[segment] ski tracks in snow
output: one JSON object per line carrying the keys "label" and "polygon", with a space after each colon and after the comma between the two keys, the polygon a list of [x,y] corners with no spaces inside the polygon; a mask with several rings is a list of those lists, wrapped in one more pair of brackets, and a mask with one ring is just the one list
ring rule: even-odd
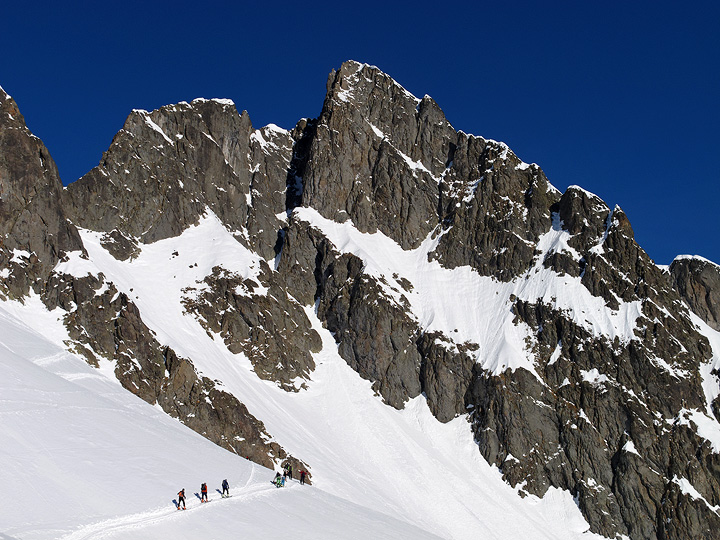
{"label": "ski tracks in snow", "polygon": [[[145,512],[127,515],[90,524],[64,536],[59,540],[93,540],[109,538],[118,533],[125,532],[135,529],[139,529],[168,520],[181,519],[189,512],[203,511],[206,503],[189,506],[185,511],[164,507]],[[277,488],[272,485],[255,484],[251,486],[246,485],[227,499],[222,498],[210,499],[214,502],[229,505],[237,505],[264,496],[269,496],[276,492]]]}

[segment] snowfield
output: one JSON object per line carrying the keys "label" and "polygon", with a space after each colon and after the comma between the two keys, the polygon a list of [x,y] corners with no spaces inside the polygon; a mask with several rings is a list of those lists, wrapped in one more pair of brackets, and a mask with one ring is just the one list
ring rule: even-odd
{"label": "snowfield", "polygon": [[[102,273],[137,304],[144,320],[161,342],[192,361],[204,375],[221,381],[265,426],[279,444],[311,466],[314,485],[275,489],[269,482],[275,473],[221,449],[121,388],[106,361],[96,370],[65,350],[61,341],[67,337],[57,313],[50,313],[32,296],[24,305],[13,302],[0,303],[0,446],[2,482],[10,491],[7,503],[0,508],[0,540],[26,540],[102,538],[258,538],[273,534],[289,534],[294,538],[427,538],[505,540],[596,540],[569,493],[551,489],[544,498],[520,497],[480,455],[466,416],[442,425],[432,416],[422,395],[399,411],[385,405],[370,386],[339,357],[333,337],[319,322],[311,305],[305,311],[324,342],[306,390],[291,394],[256,376],[247,357],[230,353],[219,337],[209,336],[199,323],[182,312],[182,288],[194,286],[217,265],[247,277],[258,273],[260,259],[238,243],[212,214],[177,237],[142,246],[141,254],[132,261],[118,262],[99,244],[100,234],[81,230],[90,261],[74,256],[56,270],[77,275]],[[418,293],[410,298],[416,314],[430,327],[457,329],[461,340],[478,338],[483,329],[501,323],[497,343],[481,342],[486,359],[517,340],[511,329],[501,305],[512,290],[485,289],[484,278],[465,276],[471,301],[495,301],[467,323],[451,313],[448,306],[458,299],[428,295],[437,282],[422,283],[419,276],[411,276],[413,261],[376,237],[368,239],[390,264],[380,268],[366,260],[366,271],[411,278]],[[341,250],[363,251],[356,234],[325,231]],[[187,489],[189,511],[177,511],[172,502],[180,488]],[[509,350],[502,367],[523,365],[523,351]],[[207,481],[213,502],[201,506],[194,493]],[[215,490],[226,477],[234,497],[222,500]],[[456,279],[461,274],[436,272],[426,279]],[[529,294],[525,285],[510,284],[514,291]],[[633,315],[618,314],[631,326]],[[491,319],[497,307],[500,319]]]}
{"label": "snowfield", "polygon": [[[439,538],[405,522],[331,495],[326,491],[294,482],[279,490],[269,483],[275,473],[220,448],[130,393],[79,358],[67,353],[19,321],[0,306],[0,429],[3,434],[0,455],[2,484],[10,495],[0,509],[0,536],[3,540],[209,538],[261,538],[274,530],[298,538]],[[188,511],[177,511],[173,502],[179,489],[186,488]],[[196,494],[202,481],[208,482],[211,503],[201,505]],[[218,491],[223,477],[229,480],[232,498],[222,499]]]}

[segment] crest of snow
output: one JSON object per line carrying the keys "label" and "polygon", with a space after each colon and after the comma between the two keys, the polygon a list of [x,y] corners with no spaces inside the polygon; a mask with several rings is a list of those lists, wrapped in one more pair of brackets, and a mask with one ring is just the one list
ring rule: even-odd
{"label": "crest of snow", "polygon": [[695,260],[710,264],[716,267],[720,268],[719,264],[712,261],[703,257],[696,255],[677,255],[674,260]]}
{"label": "crest of snow", "polygon": [[251,134],[250,139],[259,143],[263,151],[267,152],[268,148],[275,149],[279,149],[280,147],[273,139],[280,135],[288,135],[289,132],[273,124],[270,124],[262,128],[256,130]]}
{"label": "crest of snow", "polygon": [[230,99],[216,98],[209,99],[201,98],[195,98],[191,103],[204,103],[209,101],[217,103],[226,106],[233,106],[235,105],[234,101]]}
{"label": "crest of snow", "polygon": [[628,439],[626,443],[624,445],[622,449],[623,451],[634,454],[640,456],[640,455],[637,451],[635,446],[632,440]]}
{"label": "crest of snow", "polygon": [[674,421],[681,425],[686,425],[692,427],[692,423],[697,427],[696,431],[699,436],[707,440],[711,445],[714,453],[720,453],[720,423],[712,417],[696,409],[691,410],[683,408],[678,414]]}
{"label": "crest of snow", "polygon": [[687,479],[678,477],[677,475],[674,475],[672,482],[679,486],[683,494],[690,496],[693,500],[700,500],[712,511],[716,514],[720,516],[720,506],[712,506],[697,490]]}
{"label": "crest of snow", "polygon": [[510,151],[509,147],[506,143],[487,138],[483,139],[489,144],[497,146],[501,151],[499,155],[494,159],[490,161],[491,163],[498,159],[502,161],[506,160]]}
{"label": "crest of snow", "polygon": [[10,275],[10,269],[6,267],[0,270],[0,279],[5,279],[9,277]]}
{"label": "crest of snow", "polygon": [[9,100],[11,97],[0,85],[0,92],[1,90],[4,94],[5,92],[5,100]]}
{"label": "crest of snow", "polygon": [[401,91],[407,97],[414,101],[417,106],[421,101],[416,97],[397,81],[385,73],[379,68],[377,66],[373,66],[369,64],[363,64],[354,60],[349,60],[347,63],[355,65],[355,71],[354,76],[357,81],[357,76],[364,68],[373,69],[380,72],[386,77],[392,81],[393,85]]}
{"label": "crest of snow", "polygon": [[25,250],[21,250],[14,248],[12,252],[13,254],[10,260],[10,262],[21,264],[25,264],[26,260],[31,256],[31,253]]}
{"label": "crest of snow", "polygon": [[594,199],[595,199],[599,202],[604,205],[605,204],[603,200],[597,195],[577,185],[571,185],[567,187],[568,192],[570,190],[579,191],[586,194],[589,198]]}
{"label": "crest of snow", "polygon": [[590,383],[594,385],[604,384],[610,381],[610,380],[606,375],[602,374],[595,368],[588,371],[580,370],[582,380]]}
{"label": "crest of snow", "polygon": [[526,170],[530,168],[533,164],[532,165],[522,161],[514,168],[517,170]]}
{"label": "crest of snow", "polygon": [[150,118],[149,114],[145,111],[138,111],[142,115],[144,119],[146,124],[152,129],[161,135],[168,143],[173,144],[173,142],[161,128]]}
{"label": "crest of snow", "polygon": [[279,134],[286,135],[290,132],[289,131],[278,126],[275,124],[271,123],[261,128],[267,132],[273,132]]}

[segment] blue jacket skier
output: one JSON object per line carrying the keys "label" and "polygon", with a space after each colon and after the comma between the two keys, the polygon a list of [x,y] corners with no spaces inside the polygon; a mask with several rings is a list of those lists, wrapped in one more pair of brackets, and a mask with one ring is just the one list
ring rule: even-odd
{"label": "blue jacket skier", "polygon": [[224,497],[229,496],[229,485],[227,479],[224,479],[222,483],[222,496]]}

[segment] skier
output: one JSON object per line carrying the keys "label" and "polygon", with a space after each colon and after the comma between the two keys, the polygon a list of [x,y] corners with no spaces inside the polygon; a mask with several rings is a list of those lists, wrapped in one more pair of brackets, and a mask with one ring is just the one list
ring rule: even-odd
{"label": "skier", "polygon": [[178,498],[177,507],[178,511],[180,508],[180,504],[182,503],[184,511],[186,509],[184,487],[178,494]]}
{"label": "skier", "polygon": [[292,476],[293,470],[292,465],[288,463],[287,466],[287,473],[289,478],[291,479],[294,477]]}
{"label": "skier", "polygon": [[273,481],[271,482],[274,483],[278,488],[281,487],[282,487],[282,478],[279,472],[277,472],[275,477]]}
{"label": "skier", "polygon": [[201,502],[208,502],[207,487],[206,483],[202,483],[201,486]]}
{"label": "skier", "polygon": [[222,483],[222,496],[225,497],[229,497],[229,485],[227,479],[224,479]]}
{"label": "skier", "polygon": [[301,470],[300,473],[300,484],[303,485],[305,484],[305,480],[306,472],[303,470]]}

